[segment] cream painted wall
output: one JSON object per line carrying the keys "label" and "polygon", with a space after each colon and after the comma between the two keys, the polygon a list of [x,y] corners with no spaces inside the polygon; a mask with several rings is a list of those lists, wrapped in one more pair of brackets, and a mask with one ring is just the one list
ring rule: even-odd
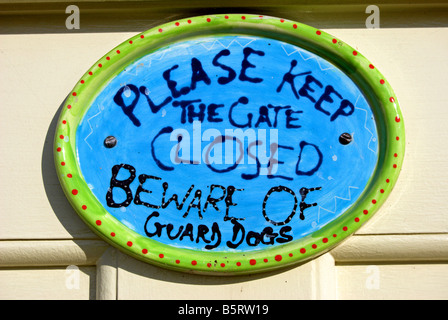
{"label": "cream painted wall", "polygon": [[[0,99],[0,299],[7,299],[318,299],[448,299],[448,207],[445,196],[448,191],[447,90],[448,15],[433,12],[426,17],[412,11],[408,16],[419,18],[407,22],[402,17],[385,28],[369,30],[362,26],[365,16],[362,5],[339,10],[339,17],[328,23],[331,12],[303,15],[304,8],[289,8],[285,4],[280,11],[272,7],[260,9],[275,15],[302,21],[324,30],[351,45],[370,59],[392,84],[403,112],[406,129],[406,157],[398,183],[384,206],[358,233],[332,251],[305,264],[280,271],[251,276],[218,278],[177,273],[148,265],[116,251],[94,235],[71,208],[61,190],[53,165],[52,142],[60,106],[81,75],[104,53],[135,34],[159,23],[196,13],[184,8],[158,10],[147,20],[139,20],[129,25],[125,21],[109,19],[105,13],[99,15],[101,23],[95,24],[95,13],[89,13],[86,27],[78,32],[65,30],[65,13],[53,13],[43,21],[38,8],[26,17],[19,13],[11,16],[11,7],[0,7]],[[390,17],[390,11],[386,11],[385,17]]]}

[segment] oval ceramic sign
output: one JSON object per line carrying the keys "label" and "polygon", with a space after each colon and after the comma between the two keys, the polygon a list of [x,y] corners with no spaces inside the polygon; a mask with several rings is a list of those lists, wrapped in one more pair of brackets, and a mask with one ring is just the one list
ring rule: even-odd
{"label": "oval ceramic sign", "polygon": [[375,66],[352,47],[324,32],[302,24],[282,19],[255,15],[229,15],[197,17],[168,23],[139,34],[110,51],[86,72],[67,99],[60,117],[55,140],[56,166],[62,186],[69,200],[82,219],[104,239],[133,256],[148,262],[178,270],[221,273],[241,273],[267,270],[306,260],[327,251],[354,232],[369,219],[385,200],[397,179],[404,153],[404,127],[397,100],[390,86]]}

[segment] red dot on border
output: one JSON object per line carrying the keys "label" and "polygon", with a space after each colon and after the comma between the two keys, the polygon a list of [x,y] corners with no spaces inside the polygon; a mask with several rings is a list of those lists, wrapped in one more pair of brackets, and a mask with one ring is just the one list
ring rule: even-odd
{"label": "red dot on border", "polygon": [[300,251],[300,253],[304,254],[305,252],[306,254],[306,249],[305,248],[301,248]]}
{"label": "red dot on border", "polygon": [[366,214],[364,215],[368,214],[368,210],[363,210],[363,214]]}
{"label": "red dot on border", "polygon": [[133,44],[133,41],[131,40],[130,39],[129,44]]}
{"label": "red dot on border", "polygon": [[262,260],[266,263],[269,261],[267,260],[269,259],[265,258]]}
{"label": "red dot on border", "polygon": [[122,52],[119,50],[117,50],[116,53],[119,54]]}
{"label": "red dot on border", "polygon": [[67,105],[67,108],[70,109],[71,109],[72,106],[71,105]]}
{"label": "red dot on border", "polygon": [[397,136],[396,139],[398,142],[400,140],[399,136]]}
{"label": "red dot on border", "polygon": [[176,264],[180,264],[180,260],[176,260],[176,262],[175,260]]}
{"label": "red dot on border", "polygon": [[333,234],[333,237],[336,238],[337,236],[337,234]]}
{"label": "red dot on border", "polygon": [[73,189],[72,192],[73,195],[77,195],[78,194],[78,190],[77,189]]}
{"label": "red dot on border", "polygon": [[380,81],[380,84],[384,84],[385,82],[382,78]]}
{"label": "red dot on border", "polygon": [[211,263],[207,263],[207,267],[211,268],[210,267],[213,265]]}
{"label": "red dot on border", "polygon": [[101,220],[96,220],[96,225],[100,226],[102,224]]}
{"label": "red dot on border", "polygon": [[100,67],[101,69],[102,65],[101,62],[99,65],[98,63],[98,67]]}
{"label": "red dot on border", "polygon": [[162,258],[160,259],[164,258],[164,254],[160,253],[159,256],[159,258]]}
{"label": "red dot on border", "polygon": [[348,229],[347,225],[346,227],[345,225],[343,228],[343,231],[347,231]]}
{"label": "red dot on border", "polygon": [[238,267],[241,266],[241,262],[237,262],[236,264]]}
{"label": "red dot on border", "polygon": [[336,44],[337,42],[337,40],[333,38],[332,41],[333,44]]}
{"label": "red dot on border", "polygon": [[72,95],[75,96],[78,94],[75,92],[73,92]]}
{"label": "red dot on border", "polygon": [[225,15],[225,19],[229,19],[229,16],[227,15]]}
{"label": "red dot on border", "polygon": [[395,120],[398,124],[401,120],[399,116],[396,116]]}
{"label": "red dot on border", "polygon": [[80,83],[83,84],[86,82],[83,80],[81,80]]}
{"label": "red dot on border", "polygon": [[61,152],[63,150],[60,148],[61,147],[57,148],[57,152]]}
{"label": "red dot on border", "polygon": [[283,23],[284,23],[285,20],[284,19],[280,19],[280,22]]}
{"label": "red dot on border", "polygon": [[206,19],[207,22],[211,22],[211,19],[209,18]]}
{"label": "red dot on border", "polygon": [[181,24],[178,22],[176,22],[175,25],[178,26]]}
{"label": "red dot on border", "polygon": [[142,249],[142,253],[145,254],[149,253],[148,252],[148,250],[146,249]]}
{"label": "red dot on border", "polygon": [[256,264],[256,260],[254,259],[252,259],[249,261],[250,265],[255,265]]}
{"label": "red dot on border", "polygon": [[398,157],[398,154],[396,153],[395,152],[394,157]]}
{"label": "red dot on border", "polygon": [[115,237],[116,233],[115,235],[115,232],[111,232],[110,236],[111,235],[113,237]]}
{"label": "red dot on border", "polygon": [[244,16],[242,16],[241,19],[244,20],[247,18]]}
{"label": "red dot on border", "polygon": [[144,36],[145,35],[140,35],[140,39],[141,37],[143,40]]}
{"label": "red dot on border", "polygon": [[395,103],[395,99],[392,97],[391,96],[389,100],[391,100],[389,101],[393,103],[394,101]]}
{"label": "red dot on border", "polygon": [[68,174],[67,175],[68,178],[72,178],[72,174],[70,173]]}
{"label": "red dot on border", "polygon": [[191,261],[191,263],[193,266],[197,265],[197,261],[196,260],[192,260],[194,261]]}
{"label": "red dot on border", "polygon": [[373,204],[376,204],[377,201],[374,199],[372,201]]}
{"label": "red dot on border", "polygon": [[359,222],[360,220],[357,216],[354,220],[355,222]]}
{"label": "red dot on border", "polygon": [[282,256],[280,255],[276,255],[275,258],[276,262],[277,260],[278,262],[282,260]]}
{"label": "red dot on border", "polygon": [[293,257],[293,253],[289,253],[289,257]]}
{"label": "red dot on border", "polygon": [[65,166],[66,163],[65,162],[61,162],[61,165],[64,166]]}
{"label": "red dot on border", "polygon": [[128,241],[127,244],[127,246],[131,247],[133,244],[131,241]]}
{"label": "red dot on border", "polygon": [[398,167],[397,164],[394,164],[393,167],[394,168],[396,169]]}
{"label": "red dot on border", "polygon": [[68,122],[65,120],[63,120],[62,123],[65,124]]}
{"label": "red dot on border", "polygon": [[390,179],[386,179],[386,183],[389,183],[390,181]]}
{"label": "red dot on border", "polygon": [[317,30],[316,33],[317,35],[321,35],[321,31]]}
{"label": "red dot on border", "polygon": [[93,75],[93,72],[91,71],[90,70],[88,74],[90,75]]}
{"label": "red dot on border", "polygon": [[86,205],[82,205],[82,209],[85,210],[87,209],[87,206]]}
{"label": "red dot on border", "polygon": [[193,22],[190,20],[187,21],[189,25],[190,24]]}
{"label": "red dot on border", "polygon": [[322,241],[323,243],[327,243],[328,242],[328,238],[323,238]]}
{"label": "red dot on border", "polygon": [[107,55],[106,60],[110,60],[110,57],[108,56]]}
{"label": "red dot on border", "polygon": [[225,267],[225,263],[221,263],[220,267],[221,265],[221,267]]}
{"label": "red dot on border", "polygon": [[161,29],[158,29],[159,33],[163,32],[163,29],[159,28]]}
{"label": "red dot on border", "polygon": [[355,56],[359,53],[357,51],[353,51],[353,55]]}
{"label": "red dot on border", "polygon": [[380,189],[380,193],[384,193],[385,192],[384,189]]}
{"label": "red dot on border", "polygon": [[298,25],[297,27],[297,24],[294,24],[293,27],[295,29],[297,29]]}
{"label": "red dot on border", "polygon": [[312,246],[313,249],[316,249],[317,247],[316,243],[315,245],[314,243]]}
{"label": "red dot on border", "polygon": [[64,135],[60,135],[59,137],[60,139],[64,139]]}
{"label": "red dot on border", "polygon": [[371,64],[369,64],[369,67],[370,69],[374,69],[374,66]]}

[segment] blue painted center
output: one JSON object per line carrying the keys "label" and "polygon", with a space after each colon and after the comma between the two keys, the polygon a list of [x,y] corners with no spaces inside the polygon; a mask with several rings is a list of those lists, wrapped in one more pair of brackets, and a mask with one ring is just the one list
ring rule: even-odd
{"label": "blue painted center", "polygon": [[[87,111],[77,130],[77,150],[82,173],[92,192],[106,209],[123,224],[142,235],[173,246],[199,250],[242,251],[264,249],[297,240],[321,228],[344,213],[361,195],[376,166],[378,155],[377,131],[372,111],[360,90],[346,75],[332,64],[308,51],[280,41],[258,37],[242,37],[229,35],[198,38],[165,47],[130,64],[103,88]],[[111,135],[117,144],[105,146],[104,140]]]}

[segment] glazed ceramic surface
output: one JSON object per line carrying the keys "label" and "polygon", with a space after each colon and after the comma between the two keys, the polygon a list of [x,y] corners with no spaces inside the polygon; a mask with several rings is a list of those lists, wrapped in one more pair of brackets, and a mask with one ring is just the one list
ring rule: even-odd
{"label": "glazed ceramic surface", "polygon": [[390,192],[398,176],[404,153],[404,126],[396,98],[390,86],[373,64],[348,45],[324,32],[299,23],[277,18],[251,15],[222,15],[197,17],[172,22],[141,33],[110,51],[86,72],[67,100],[60,118],[55,139],[55,160],[61,183],[68,198],[83,220],[104,239],[131,255],[147,262],[178,270],[229,274],[257,272],[304,261],[327,251],[355,231],[376,212]]}

